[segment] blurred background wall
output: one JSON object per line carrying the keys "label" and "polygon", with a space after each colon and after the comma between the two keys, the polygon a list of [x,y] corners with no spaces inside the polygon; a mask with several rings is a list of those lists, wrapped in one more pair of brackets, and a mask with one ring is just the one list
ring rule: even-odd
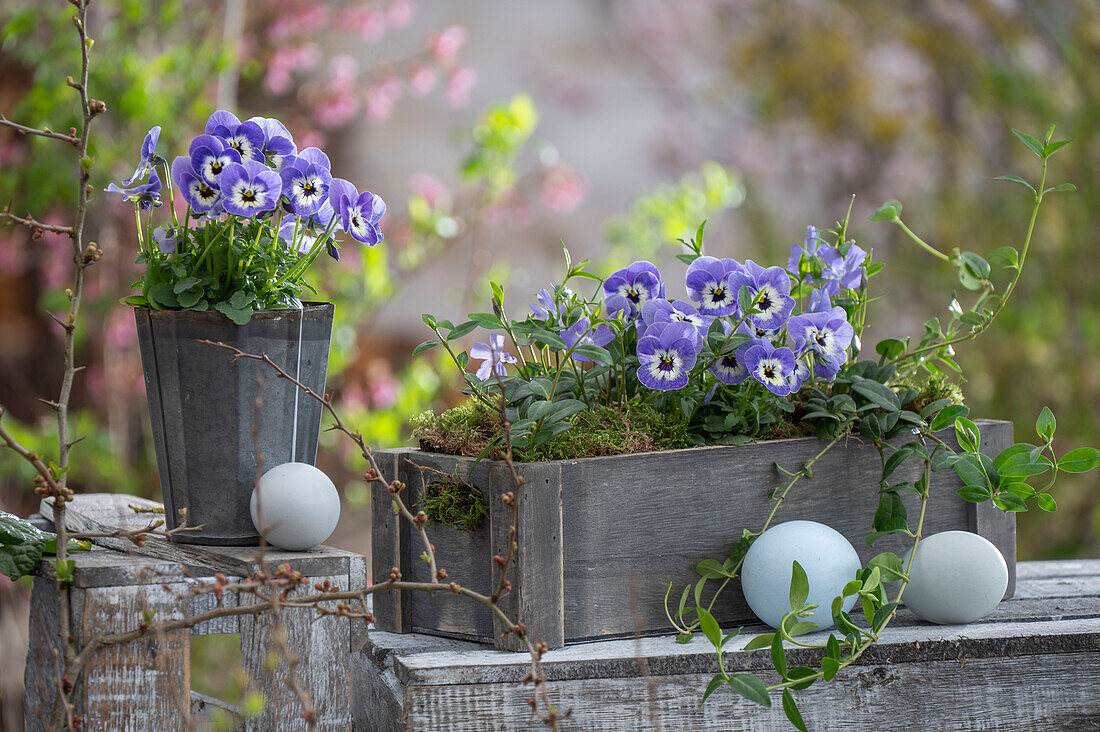
{"label": "blurred background wall", "polygon": [[[488,276],[505,283],[516,312],[561,269],[561,242],[605,271],[641,257],[671,264],[676,242],[707,217],[709,253],[777,263],[810,223],[826,227],[842,215],[854,194],[855,236],[889,266],[876,281],[885,296],[873,308],[868,340],[915,334],[952,299],[952,273],[867,216],[889,197],[904,201],[907,221],[943,250],[956,246],[981,253],[1022,241],[1028,206],[1022,189],[989,179],[1004,172],[1032,176],[1035,160],[1009,133],[1012,126],[1041,135],[1051,121],[1074,144],[1053,159],[1054,178],[1076,183],[1079,193],[1052,197],[1044,207],[1020,293],[992,332],[958,350],[969,380],[963,385],[974,414],[1013,420],[1024,437],[1043,403],[1058,414],[1061,446],[1097,443],[1100,399],[1100,298],[1097,294],[1100,194],[1100,6],[1090,2],[939,0],[890,3],[742,0],[563,0],[553,3],[267,0],[99,0],[91,7],[92,95],[107,102],[109,114],[97,120],[92,146],[97,190],[131,172],[144,131],[162,124],[161,155],[180,154],[214,108],[281,118],[302,146],[318,144],[330,153],[335,173],[387,200],[386,242],[375,250],[346,246],[340,263],[326,261],[313,276],[321,295],[338,303],[329,385],[343,410],[377,446],[405,443],[408,416],[452,402],[456,380],[442,362],[407,355],[426,335],[420,313],[450,317],[485,308]],[[137,276],[132,211],[115,197],[96,196],[89,230],[106,255],[92,271],[81,335],[75,434],[87,437],[75,451],[71,482],[83,490],[158,494],[132,313],[118,302]],[[44,313],[59,309],[69,271],[67,240],[0,228],[0,399],[8,428],[45,451],[54,439],[43,399],[56,395],[61,339]],[[63,81],[79,67],[67,2],[6,0],[0,10],[0,111],[20,122],[66,130],[75,120],[72,94]],[[0,129],[0,202],[52,222],[67,223],[74,192],[68,148]],[[1019,516],[1020,559],[1100,555],[1100,497],[1094,476],[1060,480],[1057,514]],[[346,510],[334,544],[366,552],[366,492],[343,445],[328,440],[320,462],[345,490]],[[3,720],[14,720],[22,664],[13,660],[25,587],[0,586],[0,624],[5,630],[0,685]],[[11,454],[0,452],[0,507],[25,515],[37,506],[27,469]]]}

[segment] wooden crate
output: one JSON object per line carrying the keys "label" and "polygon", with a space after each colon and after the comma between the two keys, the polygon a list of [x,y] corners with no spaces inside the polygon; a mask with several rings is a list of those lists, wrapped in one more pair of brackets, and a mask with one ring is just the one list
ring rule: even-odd
{"label": "wooden crate", "polygon": [[[758,530],[772,508],[771,489],[788,481],[775,464],[795,472],[825,445],[813,437],[759,443],[516,465],[528,482],[521,492],[518,527],[519,546],[509,575],[514,589],[501,600],[505,610],[532,629],[538,640],[557,648],[567,643],[670,631],[663,598],[671,581],[673,606],[684,586],[698,580],[693,567],[704,558],[723,559],[744,528]],[[515,489],[506,463],[404,449],[376,453],[386,478],[396,477],[408,485],[405,501],[416,505],[428,485],[449,474],[480,488],[489,506],[490,518],[475,532],[462,532],[433,523],[428,530],[440,565],[452,580],[483,593],[491,593],[500,574],[491,557],[505,554],[511,511],[500,496]],[[866,441],[852,438],[834,447],[814,467],[814,478],[799,481],[777,513],[775,523],[797,519],[817,520],[838,530],[850,540],[864,561],[884,550],[905,551],[904,536],[886,536],[872,548],[865,543],[876,507],[881,468],[878,452]],[[393,591],[374,595],[378,628],[396,633],[421,632],[513,646],[501,637],[502,627],[484,607],[440,595]],[[1015,517],[990,505],[968,503],[954,493],[962,483],[952,471],[934,473],[924,535],[949,530],[970,530],[997,544],[1009,564],[1008,598],[1013,595],[1015,578]],[[382,581],[397,566],[406,579],[429,580],[417,536],[390,510],[391,498],[384,486],[373,487],[373,576]],[[713,609],[723,626],[754,621],[735,580]],[[992,456],[1013,443],[1011,422],[982,420],[983,450]],[[912,461],[893,475],[894,482],[916,479],[920,467]],[[908,491],[902,493],[915,527],[918,498]],[[955,437],[944,431],[943,438],[952,445]]]}

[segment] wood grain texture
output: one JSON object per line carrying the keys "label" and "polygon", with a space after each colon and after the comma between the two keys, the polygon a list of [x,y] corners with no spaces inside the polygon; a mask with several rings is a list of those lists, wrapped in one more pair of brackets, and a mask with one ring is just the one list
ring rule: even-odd
{"label": "wood grain texture", "polygon": [[[493,555],[507,557],[513,511],[503,500],[504,494],[510,492],[517,496],[516,525],[517,546],[508,575],[513,588],[501,597],[500,607],[514,621],[526,625],[535,642],[546,642],[552,649],[565,644],[564,566],[563,551],[562,467],[560,462],[535,463],[517,466],[525,482],[517,492],[514,478],[506,463],[498,462],[490,467],[492,542]],[[507,632],[502,622],[494,616],[493,627],[496,647],[511,650],[521,650],[525,647],[521,639]],[[501,569],[493,563],[493,587],[498,586]]]}
{"label": "wood grain texture", "polygon": [[[825,445],[813,437],[728,446],[517,465],[524,474],[541,475],[538,471],[560,469],[563,616],[565,642],[661,632],[668,626],[663,597],[670,581],[674,600],[683,588],[699,579],[693,568],[703,558],[723,559],[744,528],[760,527],[774,505],[768,493],[789,480],[775,465],[796,471]],[[814,467],[814,478],[800,480],[776,515],[775,523],[799,519],[819,521],[837,529],[850,540],[864,562],[882,551],[905,552],[909,543],[900,535],[884,537],[871,548],[865,542],[877,506],[881,464],[877,450],[859,438],[852,438],[828,452]],[[962,483],[953,471],[934,473],[924,535],[950,530],[971,530],[988,537],[1004,554],[1010,570],[1009,598],[1015,586],[1015,517],[989,505],[977,507],[954,494]],[[429,599],[410,595],[405,598],[415,619],[412,629],[475,639],[489,639],[484,626],[489,613],[451,614],[442,606],[448,598]],[[481,543],[457,532],[433,527],[431,534],[441,562],[476,573],[485,553]],[[556,510],[551,501],[520,535],[521,555],[554,557]],[[723,625],[753,621],[736,579],[713,609]],[[469,476],[475,459],[405,450],[401,454],[405,461]],[[505,490],[506,465],[499,461],[480,461],[470,481],[497,496]],[[993,454],[1013,443],[1011,422],[980,420],[984,451]],[[911,459],[892,475],[893,482],[913,481],[920,475],[920,463]],[[506,529],[494,518],[504,507],[492,501],[495,554]],[[914,524],[920,504],[912,491],[900,493]],[[529,575],[553,583],[543,589],[546,599],[555,597],[556,582],[542,568]],[[953,433],[944,430],[940,437],[957,448]],[[478,476],[484,465],[492,472],[489,481]],[[419,478],[409,473],[410,486]],[[504,600],[514,603],[522,594]]]}
{"label": "wood grain texture", "polygon": [[[281,629],[289,651],[299,659],[297,674],[300,683],[310,696],[318,714],[318,729],[325,732],[348,729],[352,724],[349,689],[351,684],[349,629],[348,620],[334,616],[319,616],[311,608],[282,608],[281,613]],[[303,706],[285,682],[287,670],[272,639],[274,619],[270,613],[256,616],[242,616],[240,622],[242,656],[245,670],[254,685],[263,691],[267,701],[263,714],[246,722],[245,731],[266,732],[270,730],[304,730],[308,727],[302,716]],[[342,587],[348,584],[347,574],[327,576],[310,575],[310,582],[330,581]],[[241,603],[255,602],[254,596],[243,596]],[[326,608],[335,609],[335,603],[326,603]]]}
{"label": "wood grain texture", "polygon": [[[399,517],[395,515],[391,507],[393,499],[386,486],[376,482],[371,484],[371,528],[372,551],[371,555],[372,581],[376,583],[385,580],[393,567],[402,568],[408,553],[409,532]],[[394,632],[411,632],[410,606],[404,592],[394,590],[373,594],[372,599],[373,611],[376,617],[377,627]],[[402,456],[410,450],[378,450],[374,454],[386,484],[396,479],[404,480],[401,468]]]}
{"label": "wood grain texture", "polygon": [[[1100,727],[1100,695],[1095,692],[1095,678],[1100,669],[1100,561],[1021,563],[1018,598],[1003,602],[993,615],[964,627],[926,624],[903,610],[875,647],[833,682],[817,684],[797,694],[800,708],[811,729],[865,730],[878,729],[1022,730],[1093,729]],[[553,700],[574,713],[563,729],[636,730],[790,730],[776,699],[772,708],[757,707],[722,688],[701,708],[700,695],[716,669],[713,653],[702,639],[682,646],[668,636],[570,645],[544,655]],[[386,704],[385,726],[372,726],[372,707],[356,710],[366,729],[434,730],[535,729],[525,698],[531,693],[518,683],[527,672],[525,655],[488,650],[471,643],[373,631],[357,662],[374,685],[374,696],[358,695],[355,704]],[[767,650],[726,653],[728,672],[752,672],[773,683]],[[790,648],[787,655],[790,665],[816,662],[820,651]],[[756,625],[734,642],[737,649],[766,629]]]}

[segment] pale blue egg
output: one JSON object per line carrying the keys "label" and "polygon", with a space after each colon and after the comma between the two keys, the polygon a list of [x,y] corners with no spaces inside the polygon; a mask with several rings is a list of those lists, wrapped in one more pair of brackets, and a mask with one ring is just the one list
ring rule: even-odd
{"label": "pale blue egg", "polygon": [[[742,591],[750,608],[757,617],[772,627],[778,627],[784,615],[790,611],[789,595],[793,562],[797,561],[807,574],[809,587],[808,602],[819,605],[812,616],[801,619],[816,623],[822,629],[832,627],[831,607],[833,599],[841,594],[845,584],[855,578],[862,565],[855,549],[843,535],[830,527],[817,522],[797,520],[783,523],[769,528],[750,547],[741,570]],[[849,611],[855,602],[855,595],[844,599],[843,610]]]}
{"label": "pale blue egg", "polygon": [[[998,548],[982,536],[966,531],[944,531],[925,538],[917,545],[916,556],[909,574],[910,580],[902,596],[903,604],[920,617],[931,622],[943,624],[961,624],[973,622],[993,611],[1004,596],[1009,578],[1007,563]],[[910,551],[903,559],[903,567],[908,567]]]}

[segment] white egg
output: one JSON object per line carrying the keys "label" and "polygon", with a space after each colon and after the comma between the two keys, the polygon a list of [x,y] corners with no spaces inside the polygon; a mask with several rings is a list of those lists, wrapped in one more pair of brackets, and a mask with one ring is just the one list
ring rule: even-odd
{"label": "white egg", "polygon": [[[817,522],[797,520],[783,523],[769,528],[752,544],[745,558],[741,572],[742,591],[751,610],[764,622],[774,628],[778,626],[790,608],[789,594],[793,562],[797,561],[807,574],[809,589],[808,602],[819,605],[812,616],[802,619],[815,623],[822,629],[832,626],[831,608],[833,598],[840,595],[846,583],[854,579],[862,566],[857,552],[844,536],[830,527]],[[849,611],[856,600],[854,596],[844,600],[843,609]]]}
{"label": "white egg", "polygon": [[[946,531],[923,538],[917,546],[915,559],[910,572],[910,580],[902,596],[903,603],[917,615],[927,621],[943,624],[961,624],[973,622],[993,611],[1004,596],[1008,582],[1008,569],[1004,557],[995,545],[983,537],[967,531]],[[903,560],[903,567],[908,566],[910,551]]]}
{"label": "white egg", "polygon": [[323,543],[331,535],[337,524],[340,513],[339,495],[333,483],[325,473],[308,463],[290,462],[275,466],[261,477],[251,496],[250,507],[253,523],[270,545],[287,550],[302,551]]}

